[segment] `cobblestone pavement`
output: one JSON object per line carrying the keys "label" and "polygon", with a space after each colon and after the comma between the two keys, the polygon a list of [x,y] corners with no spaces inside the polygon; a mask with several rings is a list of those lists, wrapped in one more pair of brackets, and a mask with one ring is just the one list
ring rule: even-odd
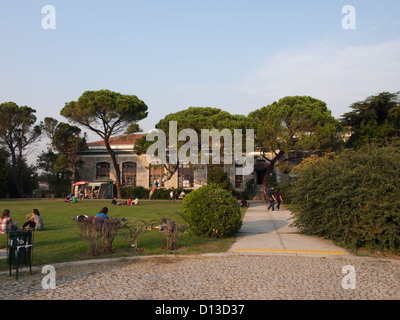
{"label": "cobblestone pavement", "polygon": [[[0,299],[43,300],[89,300],[102,299],[122,300],[129,299],[158,300],[266,300],[279,299],[290,300],[321,299],[330,300],[351,299],[400,300],[400,261],[393,259],[370,258],[350,256],[340,257],[319,257],[292,255],[244,255],[227,253],[211,255],[146,257],[138,259],[123,259],[97,263],[54,265],[56,272],[56,288],[44,290],[42,286],[42,280],[45,275],[41,273],[41,269],[35,268],[32,275],[25,271],[20,272],[19,280],[15,280],[15,270],[11,276],[4,272],[0,274]],[[355,269],[355,289],[343,289],[343,281],[349,284],[348,277],[350,273],[342,273],[342,268],[349,265]]]}

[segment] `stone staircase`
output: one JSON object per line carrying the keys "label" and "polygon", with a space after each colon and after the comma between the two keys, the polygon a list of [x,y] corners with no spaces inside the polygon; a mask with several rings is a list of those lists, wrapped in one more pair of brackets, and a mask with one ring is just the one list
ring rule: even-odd
{"label": "stone staircase", "polygon": [[263,199],[263,185],[256,185],[255,188],[254,194],[255,193],[253,200],[257,200],[262,201]]}

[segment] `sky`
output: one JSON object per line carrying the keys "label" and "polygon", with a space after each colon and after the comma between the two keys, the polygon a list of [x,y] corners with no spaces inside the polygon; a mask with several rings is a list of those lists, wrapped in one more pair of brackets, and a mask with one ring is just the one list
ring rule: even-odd
{"label": "sky", "polygon": [[[279,1],[259,0],[118,0],[110,1],[44,0],[0,0],[0,103],[11,101],[34,108],[39,122],[49,116],[67,122],[59,113],[67,101],[76,101],[85,91],[106,89],[136,96],[148,105],[148,117],[138,123],[145,132],[153,129],[156,123],[167,115],[194,106],[219,108],[234,114],[247,114],[286,96],[308,95],[326,102],[334,117],[338,118],[348,111],[351,104],[384,91],[395,92],[400,91],[400,1],[396,0],[303,0],[283,0]],[[51,16],[43,8],[50,5],[55,9],[55,15]],[[89,141],[99,140],[98,136],[89,133]],[[53,30],[45,27],[55,20]],[[354,11],[343,10],[349,4]],[[37,147],[37,152],[47,147]]]}

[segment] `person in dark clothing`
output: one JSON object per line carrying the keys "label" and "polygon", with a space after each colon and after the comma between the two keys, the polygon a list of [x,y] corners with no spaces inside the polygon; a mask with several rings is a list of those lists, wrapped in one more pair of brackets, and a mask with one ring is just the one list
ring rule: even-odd
{"label": "person in dark clothing", "polygon": [[276,200],[274,192],[274,188],[273,186],[271,187],[267,187],[265,190],[266,200],[269,204],[269,206],[267,208],[268,212],[271,208],[273,212],[274,210],[275,212],[275,202]]}
{"label": "person in dark clothing", "polygon": [[36,225],[36,224],[33,220],[29,220],[25,222],[22,227],[23,229],[27,227],[30,229],[34,229]]}
{"label": "person in dark clothing", "polygon": [[280,206],[283,200],[281,194],[280,189],[278,189],[276,193],[276,195],[277,207],[276,207],[279,212],[280,210]]}

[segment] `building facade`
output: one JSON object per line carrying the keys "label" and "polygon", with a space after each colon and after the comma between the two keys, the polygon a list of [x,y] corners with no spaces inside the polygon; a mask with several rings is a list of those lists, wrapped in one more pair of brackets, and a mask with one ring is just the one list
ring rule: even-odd
{"label": "building facade", "polygon": [[[208,169],[207,165],[198,165],[180,164],[174,174],[167,180],[168,172],[162,165],[154,163],[148,163],[146,155],[136,155],[133,150],[136,141],[144,136],[144,134],[137,134],[124,137],[117,137],[109,140],[111,148],[115,151],[117,163],[120,169],[120,179],[122,186],[126,186],[152,188],[157,180],[160,187],[168,189],[172,188],[195,189],[207,183],[207,177]],[[103,141],[95,141],[87,144],[88,148],[80,155],[84,163],[79,172],[81,179],[95,184],[102,181],[116,182],[115,169]],[[238,174],[238,166],[232,165],[225,165],[224,170],[228,175],[231,182],[237,191],[243,191],[248,180],[254,179],[254,173],[250,175],[246,176]]]}

